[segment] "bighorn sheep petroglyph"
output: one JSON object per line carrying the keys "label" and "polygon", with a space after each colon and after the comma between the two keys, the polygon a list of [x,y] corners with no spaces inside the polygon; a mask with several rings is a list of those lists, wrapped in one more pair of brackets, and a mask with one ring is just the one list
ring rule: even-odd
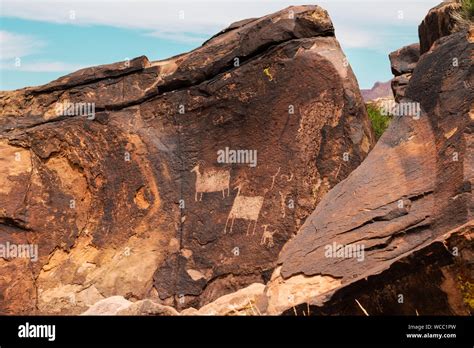
{"label": "bighorn sheep petroglyph", "polygon": [[203,193],[215,192],[222,191],[223,200],[225,197],[225,190],[227,190],[227,196],[231,195],[230,194],[230,169],[225,169],[207,168],[203,170],[203,173],[200,172],[200,162],[190,171],[196,173],[195,190],[195,201],[198,201],[198,193],[200,193],[199,201],[202,201]]}
{"label": "bighorn sheep petroglyph", "polygon": [[[243,184],[241,181],[240,183],[233,188],[238,190],[235,198],[230,212],[226,221],[224,232],[226,234],[229,220],[232,220],[230,228],[230,232],[232,232],[233,226],[235,219],[240,219],[249,220],[249,224],[247,228],[247,232],[246,235],[250,235],[249,234],[250,227],[253,221],[254,225],[252,234],[254,236],[258,218],[264,201],[264,196],[244,196],[240,194]],[[267,191],[265,189],[265,194]]]}
{"label": "bighorn sheep petroglyph", "polygon": [[267,229],[269,225],[270,224],[264,224],[262,225],[261,225],[264,229],[260,243],[260,245],[265,245],[266,243],[269,248],[273,247],[274,245],[273,235],[279,230],[273,230],[275,231],[271,232],[268,230]]}

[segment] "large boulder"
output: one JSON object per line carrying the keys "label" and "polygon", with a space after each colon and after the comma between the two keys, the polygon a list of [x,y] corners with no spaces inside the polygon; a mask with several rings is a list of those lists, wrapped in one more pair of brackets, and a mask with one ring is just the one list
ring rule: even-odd
{"label": "large boulder", "polygon": [[235,23],[192,52],[161,61],[151,62],[145,57],[114,64],[84,69],[45,85],[0,94],[0,243],[38,245],[38,262],[23,258],[0,259],[0,313],[81,313],[98,301],[117,294],[133,301],[148,298],[181,309],[192,306],[198,308],[226,294],[254,283],[265,283],[271,275],[281,248],[296,232],[326,193],[360,164],[373,146],[374,138],[354,75],[334,35],[334,29],[326,11],[317,6],[296,6],[259,18]]}
{"label": "large boulder", "polygon": [[459,0],[445,0],[437,6],[431,9],[419,26],[418,29],[420,44],[420,53],[422,54],[429,51],[434,42],[442,37],[447,36],[453,33],[457,30],[457,25],[455,17],[452,16],[453,12],[459,9],[461,5]]}
{"label": "large boulder", "polygon": [[405,315],[409,316],[424,315],[472,315],[474,308],[472,289],[474,270],[471,263],[474,256],[473,240],[474,236],[474,225],[472,221],[434,239],[429,243],[395,260],[388,268],[374,269],[364,277],[358,277],[348,282],[327,276],[305,276],[301,275],[284,280],[276,269],[274,281],[270,282],[266,291],[268,307],[264,313],[272,315],[278,314],[287,315],[361,315]]}
{"label": "large boulder", "polygon": [[419,59],[420,55],[420,47],[418,43],[416,43],[403,47],[389,54],[389,57],[391,65],[391,69],[394,76],[397,76],[408,73],[412,73]]}
{"label": "large boulder", "polygon": [[461,8],[461,4],[459,0],[447,0],[430,10],[418,28],[419,36],[419,43],[411,44],[391,53],[389,57],[391,65],[391,69],[394,76],[392,80],[392,90],[394,94],[396,102],[400,102],[405,96],[406,89],[415,66],[421,54],[428,52],[439,39],[459,31],[462,27],[457,14]]}
{"label": "large boulder", "polygon": [[431,314],[467,314],[474,309],[466,302],[473,294],[463,294],[466,284],[472,284],[474,275],[472,262],[474,229],[472,189],[474,176],[473,99],[472,87],[474,80],[471,55],[474,47],[474,31],[461,31],[442,38],[426,53],[422,55],[414,70],[406,91],[406,96],[400,103],[409,113],[395,117],[373,150],[360,166],[326,195],[293,239],[284,246],[279,259],[279,265],[268,284],[269,314],[292,313],[298,306],[298,312],[311,310],[313,314]]}
{"label": "large boulder", "polygon": [[102,315],[117,315],[119,311],[129,308],[133,303],[121,296],[111,296],[113,297],[106,298],[99,301],[93,305],[86,311],[81,315],[95,315],[93,316]]}
{"label": "large boulder", "polygon": [[420,47],[418,43],[415,43],[404,47],[389,54],[390,64],[391,62],[391,69],[394,77],[391,81],[392,90],[396,101],[398,102],[405,97],[405,91],[412,74],[420,55]]}
{"label": "large boulder", "polygon": [[217,315],[221,316],[238,315],[248,316],[249,315],[256,316],[265,314],[267,307],[267,299],[265,295],[265,285],[260,283],[254,283],[249,286],[232,293],[223,296],[210,303],[205,305],[198,310],[192,308],[188,308],[182,311],[179,315]]}
{"label": "large boulder", "polygon": [[115,315],[140,316],[138,315],[157,316],[175,316],[180,314],[172,307],[163,305],[149,299],[143,299],[145,300],[140,300],[130,304],[130,305],[117,311]]}

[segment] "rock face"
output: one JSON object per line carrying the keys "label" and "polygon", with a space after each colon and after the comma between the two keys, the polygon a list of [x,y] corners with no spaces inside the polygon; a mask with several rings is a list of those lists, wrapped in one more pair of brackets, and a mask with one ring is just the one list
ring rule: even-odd
{"label": "rock face", "polygon": [[412,73],[419,59],[420,55],[420,46],[417,42],[408,46],[403,47],[400,49],[391,53],[389,57],[391,64],[391,69],[394,76],[398,76],[403,74]]}
{"label": "rock face", "polygon": [[[264,17],[235,23],[192,52],[161,61],[151,62],[145,57],[114,64],[84,69],[43,86],[0,93],[0,243],[38,245],[38,262],[25,258],[0,259],[0,313],[80,313],[104,298],[117,295],[130,300],[151,299],[179,309],[192,306],[198,308],[226,294],[254,283],[265,283],[269,279],[281,248],[298,229],[329,189],[349,175],[364,159],[373,145],[374,139],[355,78],[334,35],[333,26],[325,10],[315,6],[292,7]],[[284,257],[285,274],[291,273]]]}
{"label": "rock face", "polygon": [[225,295],[197,310],[190,308],[184,310],[179,314],[184,315],[253,315],[251,316],[261,315],[265,313],[267,306],[267,299],[265,295],[265,285],[260,283],[254,283],[247,287],[230,294]]}
{"label": "rock face", "polygon": [[391,85],[395,101],[398,102],[405,97],[405,91],[412,74],[420,55],[420,46],[417,42],[413,44],[405,47],[391,53],[390,53],[389,57],[391,64],[391,69],[394,77],[391,81]]}
{"label": "rock face", "polygon": [[[267,287],[268,313],[293,313],[295,305],[299,312],[310,309],[313,314],[364,314],[362,308],[370,314],[469,314],[469,308],[463,299],[472,298],[472,293],[463,297],[461,283],[472,284],[474,277],[472,262],[474,252],[472,240],[474,233],[472,187],[474,172],[473,130],[474,112],[472,53],[474,46],[474,30],[457,32],[439,39],[418,61],[401,103],[413,112],[394,118],[388,129],[362,164],[325,196],[294,238],[284,246],[279,259],[279,265]],[[401,73],[409,68],[396,68]],[[458,64],[452,65],[455,57]],[[419,106],[420,114],[415,113]]]}

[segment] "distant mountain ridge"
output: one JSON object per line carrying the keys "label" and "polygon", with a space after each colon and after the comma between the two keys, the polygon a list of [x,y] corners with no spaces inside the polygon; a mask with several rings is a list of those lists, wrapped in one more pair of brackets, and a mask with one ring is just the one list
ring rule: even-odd
{"label": "distant mountain ridge", "polygon": [[380,98],[393,98],[393,95],[391,87],[391,80],[390,80],[386,82],[376,82],[371,89],[361,89],[361,93],[363,98],[365,102],[371,101]]}

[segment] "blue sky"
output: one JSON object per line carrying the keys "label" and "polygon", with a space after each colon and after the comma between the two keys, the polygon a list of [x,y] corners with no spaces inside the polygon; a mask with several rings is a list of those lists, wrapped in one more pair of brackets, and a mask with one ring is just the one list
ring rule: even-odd
{"label": "blue sky", "polygon": [[[292,5],[307,4],[307,1],[253,0],[84,0],[0,0],[0,90],[8,90],[43,84],[61,76],[87,66],[104,64],[144,55],[151,60],[163,59],[196,48],[205,40],[232,22],[243,18],[258,17]],[[434,0],[323,0],[312,2],[328,10],[336,30],[336,35],[344,50],[362,88],[369,88],[377,81],[387,81],[392,77],[387,54],[402,46],[418,41],[417,27],[429,9],[441,1]]]}

